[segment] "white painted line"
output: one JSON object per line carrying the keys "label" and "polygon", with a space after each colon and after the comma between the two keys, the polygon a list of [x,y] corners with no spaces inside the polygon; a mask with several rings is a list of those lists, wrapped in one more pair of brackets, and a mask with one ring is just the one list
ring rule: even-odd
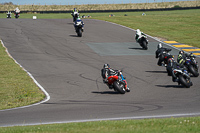
{"label": "white painted line", "polygon": [[43,91],[46,96],[46,97],[43,101],[30,105],[19,107],[9,109],[1,110],[0,111],[7,111],[12,110],[25,108],[37,105],[39,105],[39,104],[47,102],[50,98],[50,96],[46,91],[35,79],[32,75],[33,74],[29,73],[26,69],[21,66],[22,65],[18,63],[10,54],[4,44],[2,40],[0,40],[4,48],[5,48],[7,53],[10,57],[11,58],[15,61],[15,63],[19,65],[25,72],[27,72],[27,73],[33,80],[38,87]]}

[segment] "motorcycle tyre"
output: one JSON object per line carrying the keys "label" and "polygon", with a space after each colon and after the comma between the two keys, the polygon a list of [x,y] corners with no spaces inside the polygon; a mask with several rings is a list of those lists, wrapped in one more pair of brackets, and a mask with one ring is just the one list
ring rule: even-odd
{"label": "motorcycle tyre", "polygon": [[190,88],[191,84],[190,81],[188,84],[185,78],[184,79],[183,75],[179,75],[179,80],[182,85],[187,88]]}
{"label": "motorcycle tyre", "polygon": [[196,71],[192,65],[189,65],[188,70],[189,68],[189,70],[193,75],[194,77],[198,77],[199,75],[198,71]]}
{"label": "motorcycle tyre", "polygon": [[[125,91],[124,87],[123,88],[120,87],[120,83],[118,81],[116,81],[113,83],[114,89],[118,92],[122,94],[125,94],[126,91]],[[123,85],[124,86],[124,85]]]}
{"label": "motorcycle tyre", "polygon": [[148,43],[144,40],[142,43],[143,48],[146,50],[148,49],[147,44]]}
{"label": "motorcycle tyre", "polygon": [[82,32],[81,28],[79,28],[77,33],[78,37],[82,37]]}

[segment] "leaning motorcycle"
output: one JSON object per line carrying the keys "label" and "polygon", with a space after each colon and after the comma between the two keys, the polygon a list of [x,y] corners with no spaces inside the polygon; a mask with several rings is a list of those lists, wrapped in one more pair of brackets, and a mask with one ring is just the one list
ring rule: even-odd
{"label": "leaning motorcycle", "polygon": [[197,63],[199,63],[195,60],[195,56],[192,54],[190,54],[188,58],[187,56],[186,62],[184,64],[187,68],[189,73],[191,73],[194,77],[198,77],[199,76],[198,69],[199,67]]}
{"label": "leaning motorcycle", "polygon": [[[116,74],[118,75],[112,75],[108,77],[108,81],[107,84],[111,90],[112,89],[113,89],[118,92],[122,94],[125,94],[126,90],[125,89],[125,84],[127,84],[123,81],[121,76],[119,75],[121,74]],[[101,70],[102,74],[102,78],[105,79],[106,76],[108,76],[106,69],[103,69]]]}
{"label": "leaning motorcycle", "polygon": [[138,41],[138,42],[143,49],[147,50],[148,48],[148,43],[147,36],[145,35],[141,35],[141,36]]}
{"label": "leaning motorcycle", "polygon": [[191,83],[190,77],[187,71],[186,70],[178,69],[174,69],[172,72],[172,76],[175,77],[179,78],[178,79],[178,83],[183,85],[184,87],[189,88],[190,88],[191,85],[192,87],[192,81]]}
{"label": "leaning motorcycle", "polygon": [[81,22],[82,21],[78,22],[75,24],[74,23],[75,30],[77,34],[78,37],[82,37],[83,27],[82,29],[83,26]]}

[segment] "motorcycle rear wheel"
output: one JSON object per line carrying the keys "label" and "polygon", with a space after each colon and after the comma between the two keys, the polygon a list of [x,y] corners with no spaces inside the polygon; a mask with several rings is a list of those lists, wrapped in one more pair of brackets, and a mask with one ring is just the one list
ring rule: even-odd
{"label": "motorcycle rear wheel", "polygon": [[190,88],[191,84],[190,80],[184,78],[183,75],[179,75],[179,80],[182,85],[187,88]]}
{"label": "motorcycle rear wheel", "polygon": [[195,68],[191,65],[190,64],[188,68],[189,70],[193,75],[194,77],[198,77],[199,76],[198,69],[196,71]]}
{"label": "motorcycle rear wheel", "polygon": [[115,90],[120,93],[123,94],[125,94],[126,90],[125,92],[125,86],[121,83],[119,81],[115,81],[113,84]]}

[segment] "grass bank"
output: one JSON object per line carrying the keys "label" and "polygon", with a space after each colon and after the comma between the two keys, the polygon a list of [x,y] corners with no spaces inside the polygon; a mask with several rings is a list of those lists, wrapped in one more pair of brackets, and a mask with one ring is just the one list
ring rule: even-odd
{"label": "grass bank", "polygon": [[1,11],[9,11],[7,10],[13,11],[17,6],[22,11],[72,11],[74,7],[81,11],[96,10],[117,10],[136,9],[150,9],[167,8],[186,7],[195,7],[200,6],[200,2],[199,0],[181,1],[182,0],[173,2],[173,0],[170,1],[172,2],[158,2],[154,1],[153,3],[148,3],[148,1],[145,3],[131,3],[131,2],[127,4],[92,4],[74,5],[33,5],[35,4],[29,5],[6,5],[0,4],[0,7]]}
{"label": "grass bank", "polygon": [[5,127],[1,127],[0,130],[1,133],[196,133],[200,131],[200,117],[191,117],[187,118],[178,118],[156,119],[151,119],[135,120],[131,120],[109,121],[103,121],[91,122],[77,123],[55,124],[46,125],[28,126]]}
{"label": "grass bank", "polygon": [[14,60],[9,57],[1,43],[0,44],[0,110],[3,109],[18,107],[22,106],[29,105],[42,100],[45,96],[43,93],[36,85],[33,81],[24,70],[15,63]]}

